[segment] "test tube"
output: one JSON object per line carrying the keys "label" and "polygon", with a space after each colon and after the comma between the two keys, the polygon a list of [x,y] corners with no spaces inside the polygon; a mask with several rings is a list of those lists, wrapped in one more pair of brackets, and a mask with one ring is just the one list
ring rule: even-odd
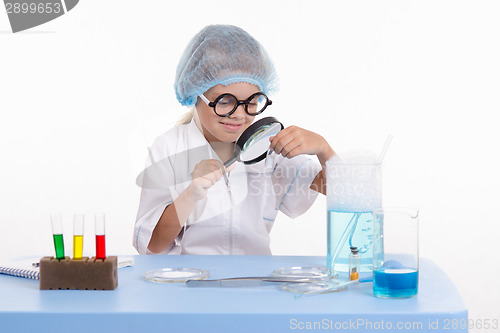
{"label": "test tube", "polygon": [[95,217],[95,225],[96,247],[96,259],[105,259],[106,257],[105,242],[105,215],[103,214],[96,214]]}
{"label": "test tube", "polygon": [[82,214],[74,214],[73,223],[73,259],[80,259],[82,258],[83,248],[83,243],[84,221],[84,215]]}
{"label": "test tube", "polygon": [[56,258],[60,260],[65,258],[64,250],[63,229],[62,218],[60,214],[52,214],[51,219],[53,238],[55,250]]}

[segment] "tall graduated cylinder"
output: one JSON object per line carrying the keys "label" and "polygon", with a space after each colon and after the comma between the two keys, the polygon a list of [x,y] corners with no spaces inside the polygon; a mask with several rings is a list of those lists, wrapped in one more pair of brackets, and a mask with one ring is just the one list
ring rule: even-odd
{"label": "tall graduated cylinder", "polygon": [[348,272],[350,247],[357,247],[360,255],[360,272],[367,272],[372,270],[373,242],[373,211],[382,206],[382,185],[381,164],[375,156],[363,156],[341,157],[335,156],[327,162],[327,265],[331,272]]}

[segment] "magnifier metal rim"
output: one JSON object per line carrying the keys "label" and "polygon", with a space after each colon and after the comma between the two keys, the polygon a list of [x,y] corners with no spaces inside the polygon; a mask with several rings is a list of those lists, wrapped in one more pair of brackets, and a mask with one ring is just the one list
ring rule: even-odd
{"label": "magnifier metal rim", "polygon": [[[272,117],[264,117],[251,125],[243,132],[239,138],[236,143],[235,151],[239,149],[240,153],[243,151],[243,147],[246,142],[259,128],[263,126],[268,125],[275,123],[279,124],[282,130],[284,127],[276,118]],[[264,152],[263,154],[251,160],[247,161],[241,161],[238,154],[238,160],[246,164],[253,164],[262,160],[266,157],[267,152]]]}

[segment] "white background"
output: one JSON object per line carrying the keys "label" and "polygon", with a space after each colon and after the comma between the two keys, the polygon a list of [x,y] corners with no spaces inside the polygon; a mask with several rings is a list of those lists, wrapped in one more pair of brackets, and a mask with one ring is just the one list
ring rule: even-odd
{"label": "white background", "polygon": [[[268,112],[287,125],[294,124],[322,134],[338,152],[361,148],[379,152],[388,134],[395,136],[384,162],[384,205],[417,206],[421,211],[421,255],[436,261],[455,283],[465,299],[471,319],[500,319],[499,254],[498,246],[499,220],[497,213],[499,201],[498,115],[500,110],[500,2],[496,1],[242,1],[164,1],[84,0],[65,16],[22,33],[12,34],[6,14],[0,12],[0,260],[25,255],[53,255],[49,213],[61,212],[65,221],[67,251],[71,251],[72,214],[83,211],[90,223],[95,212],[107,213],[108,254],[136,254],[131,244],[140,189],[135,184],[135,176],[140,172],[154,137],[171,127],[187,111],[176,102],[173,86],[175,69],[181,53],[191,37],[205,25],[218,23],[239,25],[260,41],[274,60],[282,86]],[[320,197],[308,213],[292,221],[280,214],[271,235],[274,255],[326,255],[326,220],[325,197]],[[93,255],[92,223],[87,224],[85,254]]]}

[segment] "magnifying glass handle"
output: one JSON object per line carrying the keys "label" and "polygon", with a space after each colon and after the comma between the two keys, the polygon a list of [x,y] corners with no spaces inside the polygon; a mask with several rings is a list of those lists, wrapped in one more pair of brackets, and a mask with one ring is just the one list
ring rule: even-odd
{"label": "magnifying glass handle", "polygon": [[235,156],[232,157],[227,161],[224,163],[224,165],[226,168],[233,164],[237,160]]}
{"label": "magnifying glass handle", "polygon": [[274,156],[271,158],[273,151],[272,149],[269,149],[267,153],[265,161],[265,165],[266,169],[271,169],[273,168],[274,160]]}

